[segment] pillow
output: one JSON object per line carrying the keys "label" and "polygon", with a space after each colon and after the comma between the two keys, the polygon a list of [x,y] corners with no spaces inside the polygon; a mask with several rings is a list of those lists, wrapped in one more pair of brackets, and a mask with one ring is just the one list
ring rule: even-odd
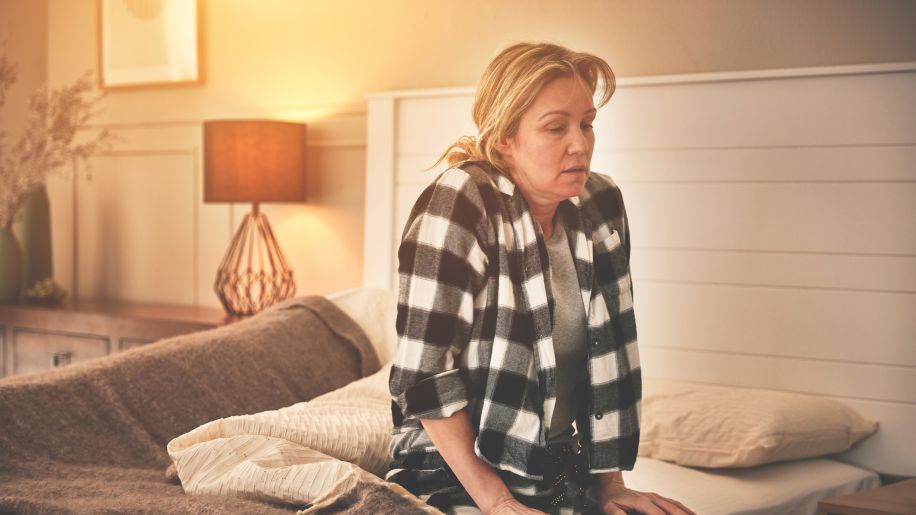
{"label": "pillow", "polygon": [[395,324],[397,313],[397,296],[393,292],[376,288],[359,287],[326,295],[328,299],[357,322],[364,331],[377,352],[380,363],[384,364],[393,358],[396,353],[398,344],[398,337]]}
{"label": "pillow", "polygon": [[805,458],[844,451],[854,444],[877,430],[877,422],[861,415],[842,403],[829,399],[793,393],[725,386],[717,386],[674,381],[646,380],[641,409],[641,429],[639,455],[690,466],[707,467],[748,467],[773,462]]}

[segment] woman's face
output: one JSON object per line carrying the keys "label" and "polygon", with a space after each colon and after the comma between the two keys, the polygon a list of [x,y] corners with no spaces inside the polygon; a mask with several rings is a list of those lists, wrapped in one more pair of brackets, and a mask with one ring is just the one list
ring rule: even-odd
{"label": "woman's face", "polygon": [[508,168],[511,177],[529,203],[536,208],[551,208],[564,199],[578,195],[588,178],[595,137],[592,126],[596,113],[591,92],[575,77],[560,77],[548,83],[521,117],[517,133],[496,146]]}

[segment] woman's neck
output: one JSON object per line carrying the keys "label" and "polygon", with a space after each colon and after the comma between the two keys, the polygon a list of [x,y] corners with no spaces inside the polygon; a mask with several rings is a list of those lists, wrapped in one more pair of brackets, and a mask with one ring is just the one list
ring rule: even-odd
{"label": "woman's neck", "polygon": [[543,201],[530,191],[524,176],[520,176],[517,172],[510,167],[509,170],[509,177],[520,191],[526,201],[534,219],[541,228],[545,239],[550,239],[553,233],[553,221],[559,202]]}
{"label": "woman's neck", "polygon": [[554,204],[549,206],[538,206],[529,202],[529,206],[533,217],[541,228],[545,239],[549,240],[552,236],[554,227],[553,223],[558,204]]}

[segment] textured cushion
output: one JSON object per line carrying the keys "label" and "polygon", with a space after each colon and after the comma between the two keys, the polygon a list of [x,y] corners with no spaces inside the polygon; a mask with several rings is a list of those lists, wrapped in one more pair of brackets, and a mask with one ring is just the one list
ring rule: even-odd
{"label": "textured cushion", "polygon": [[641,415],[642,422],[639,455],[690,466],[711,467],[748,467],[766,463],[811,457],[844,451],[856,442],[876,431],[878,423],[861,415],[842,403],[829,399],[792,393],[671,381],[646,380]]}
{"label": "textured cushion", "polygon": [[363,330],[376,351],[382,364],[386,363],[393,358],[396,353],[398,344],[398,336],[396,331],[397,297],[393,292],[376,288],[358,287],[351,289],[334,293],[327,296],[337,307],[349,315]]}

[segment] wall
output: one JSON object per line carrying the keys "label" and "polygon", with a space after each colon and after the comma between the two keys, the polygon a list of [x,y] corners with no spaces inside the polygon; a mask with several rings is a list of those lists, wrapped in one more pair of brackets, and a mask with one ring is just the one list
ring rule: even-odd
{"label": "wall", "polygon": [[0,52],[4,52],[12,63],[17,65],[17,81],[9,90],[6,104],[0,112],[0,123],[3,129],[7,130],[13,139],[24,127],[28,118],[28,99],[32,92],[47,80],[47,32],[46,28],[47,6],[44,1],[26,2],[19,0],[0,0]]}
{"label": "wall", "polygon": [[[123,142],[113,151],[93,160],[92,180],[81,179],[78,185],[79,208],[73,214],[73,184],[62,177],[52,183],[56,275],[63,286],[78,287],[79,296],[216,305],[210,282],[234,227],[246,207],[201,203],[200,122],[205,119],[231,116],[266,116],[307,121],[310,125],[310,196],[306,205],[264,205],[295,271],[300,293],[324,293],[361,284],[365,155],[365,93],[388,89],[472,85],[494,52],[514,40],[550,40],[603,55],[621,76],[628,76],[916,60],[913,27],[916,22],[916,4],[905,1],[672,1],[489,1],[353,0],[338,2],[279,0],[258,3],[242,0],[203,0],[206,84],[193,87],[109,92],[101,124],[116,130]],[[96,3],[92,0],[47,0],[47,75],[52,85],[64,84],[96,65]],[[77,265],[73,265],[74,234],[79,238]],[[3,19],[13,10],[4,3]]]}

